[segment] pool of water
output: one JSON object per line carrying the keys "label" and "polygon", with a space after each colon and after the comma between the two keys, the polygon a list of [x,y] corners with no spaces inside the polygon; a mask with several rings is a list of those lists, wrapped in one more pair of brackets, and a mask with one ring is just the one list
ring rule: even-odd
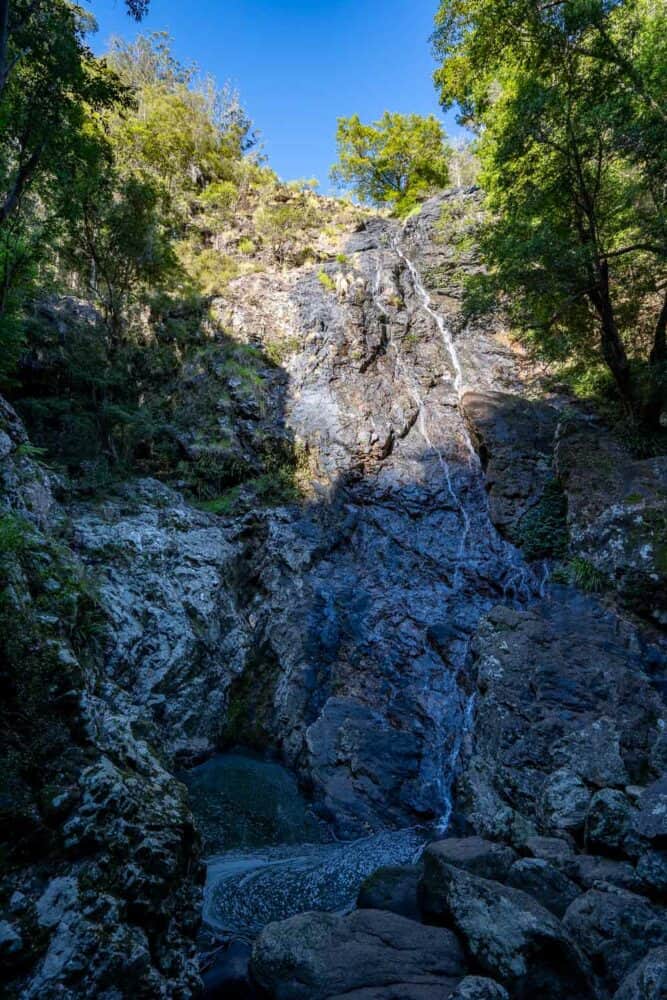
{"label": "pool of water", "polygon": [[343,911],[353,907],[361,882],[381,865],[410,863],[420,855],[427,833],[419,828],[382,832],[350,842],[336,841],[326,826],[313,815],[292,774],[276,763],[241,754],[221,754],[182,776],[190,791],[192,807],[203,836],[208,865],[204,902],[204,922],[216,934],[253,938],[265,924],[309,910]]}

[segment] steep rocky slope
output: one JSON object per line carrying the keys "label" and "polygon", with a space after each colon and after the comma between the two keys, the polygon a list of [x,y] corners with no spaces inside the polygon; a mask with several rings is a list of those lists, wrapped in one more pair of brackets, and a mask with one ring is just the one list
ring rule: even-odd
{"label": "steep rocky slope", "polygon": [[[627,973],[642,981],[655,973],[630,970],[663,940],[665,879],[664,780],[664,558],[665,460],[637,463],[601,428],[538,391],[528,367],[497,329],[465,322],[460,312],[461,274],[478,265],[451,235],[475,218],[475,193],[462,191],[431,201],[404,227],[374,216],[322,243],[318,262],[283,268],[267,262],[232,281],[212,306],[216,319],[203,356],[186,357],[171,396],[186,413],[175,434],[189,461],[212,466],[233,440],[234,457],[251,471],[199,508],[179,474],[131,480],[95,497],[72,493],[39,466],[10,407],[3,411],[3,508],[32,525],[29,545],[5,543],[10,604],[2,607],[7,634],[15,607],[30,616],[26,647],[12,651],[6,672],[16,705],[9,708],[8,774],[19,778],[4,791],[8,823],[25,823],[26,845],[12,853],[3,891],[2,959],[15,996],[188,996],[199,989],[193,962],[200,861],[185,794],[172,771],[237,743],[276,753],[297,772],[319,815],[344,839],[424,822],[505,843],[509,865],[473,867],[454,853],[428,855],[417,903],[418,872],[409,873],[410,912],[457,933],[386,915],[295,919],[266,929],[255,948],[254,977],[272,996],[436,997],[567,996],[610,996]],[[48,561],[67,570],[91,596],[93,624],[81,630],[66,625],[56,570],[44,572]],[[14,721],[26,695],[16,679],[43,649],[49,656],[27,730]],[[256,470],[282,475],[286,454],[300,501],[282,491],[278,506],[263,505]],[[592,575],[605,595],[583,595],[568,582],[549,584],[547,559],[561,558],[560,580]],[[33,761],[38,730],[63,695],[58,732]],[[627,929],[649,919],[657,929],[640,945]],[[492,850],[470,840],[461,850],[464,860]]]}

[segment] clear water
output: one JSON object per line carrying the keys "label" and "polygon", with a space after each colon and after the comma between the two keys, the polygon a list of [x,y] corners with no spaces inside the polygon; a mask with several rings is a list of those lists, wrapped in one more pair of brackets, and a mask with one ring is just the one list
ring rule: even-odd
{"label": "clear water", "polygon": [[328,828],[314,817],[292,774],[278,764],[242,754],[226,754],[217,756],[182,776],[189,788],[192,808],[203,836],[208,857],[203,916],[206,925],[217,934],[253,938],[267,923],[310,910],[343,911],[353,907],[362,881],[382,865],[410,863],[422,852],[426,837],[425,831],[418,828],[383,832],[351,842],[334,841]]}

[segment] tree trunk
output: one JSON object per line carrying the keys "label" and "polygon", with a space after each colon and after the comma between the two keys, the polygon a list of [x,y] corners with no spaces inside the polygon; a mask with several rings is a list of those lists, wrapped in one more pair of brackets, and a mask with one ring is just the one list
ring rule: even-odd
{"label": "tree trunk", "polygon": [[649,376],[650,380],[649,394],[644,411],[644,419],[648,426],[657,429],[661,427],[661,419],[663,412],[667,411],[667,293],[666,291],[661,310],[656,325],[652,350],[650,356]]}
{"label": "tree trunk", "polygon": [[590,294],[600,320],[601,332],[600,343],[603,357],[613,376],[619,396],[628,414],[634,415],[636,402],[634,395],[630,368],[626,351],[617,326],[609,285],[608,263],[603,260],[599,262],[597,270],[598,279],[596,289]]}

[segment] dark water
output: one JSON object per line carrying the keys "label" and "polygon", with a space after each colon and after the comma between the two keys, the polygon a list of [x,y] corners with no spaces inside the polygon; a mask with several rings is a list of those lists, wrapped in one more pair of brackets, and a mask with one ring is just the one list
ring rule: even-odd
{"label": "dark water", "polygon": [[245,754],[230,753],[218,755],[183,775],[183,780],[189,788],[193,810],[203,837],[205,854],[210,855],[224,851],[322,841],[328,838],[327,827],[315,818],[300,791],[295,777],[280,764]]}
{"label": "dark water", "polygon": [[353,906],[362,881],[383,864],[411,863],[420,852],[426,839],[425,831],[417,828],[383,832],[351,842],[335,841],[327,827],[314,817],[292,774],[278,764],[242,754],[226,754],[215,757],[182,777],[190,791],[193,811],[203,835],[207,861],[207,879],[204,904],[204,921],[213,932],[253,938],[267,923],[309,910],[343,911]]}

